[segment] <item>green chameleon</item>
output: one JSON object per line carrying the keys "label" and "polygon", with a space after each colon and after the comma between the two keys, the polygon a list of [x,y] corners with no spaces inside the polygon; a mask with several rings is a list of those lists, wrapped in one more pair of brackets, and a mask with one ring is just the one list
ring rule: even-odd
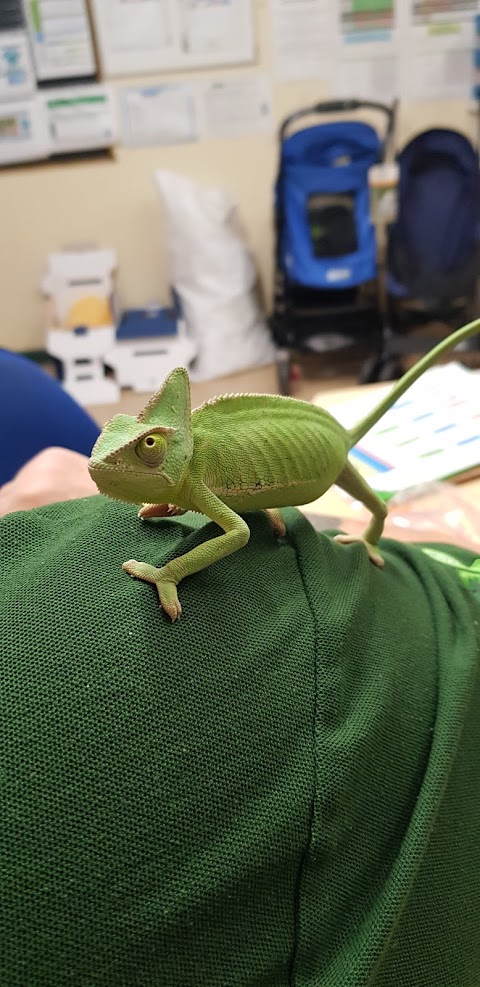
{"label": "green chameleon", "polygon": [[330,413],[307,402],[288,397],[254,394],[227,395],[212,399],[191,413],[189,377],[184,368],[175,369],[137,417],[118,415],[107,422],[92,451],[88,470],[101,493],[132,504],[143,504],[139,518],[172,517],[190,510],[205,514],[223,529],[223,533],[160,568],[131,559],[122,566],[133,577],[155,584],[163,608],[173,621],[182,614],[176,587],[180,581],[245,546],[250,534],[248,525],[241,515],[256,510],[266,510],[279,537],[286,534],[279,508],[311,503],[335,484],[366,506],[372,517],[362,536],[336,535],[336,540],[345,544],[362,540],[373,563],[382,567],[383,560],[377,546],[383,530],[387,507],[348,460],[348,453],[421,374],[443,354],[480,330],[480,318],[447,337],[404,375],[381,402],[355,427],[348,432]]}

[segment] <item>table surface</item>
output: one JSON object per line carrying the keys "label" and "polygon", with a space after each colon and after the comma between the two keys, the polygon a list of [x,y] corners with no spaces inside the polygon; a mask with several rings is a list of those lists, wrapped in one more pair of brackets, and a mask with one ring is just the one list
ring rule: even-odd
{"label": "table surface", "polygon": [[[351,500],[334,486],[321,497],[305,509],[310,513],[337,518],[349,517]],[[385,390],[385,383],[358,386],[329,391],[323,394],[319,394],[313,399],[313,403],[319,405],[335,414],[335,407],[342,403],[366,394]],[[454,484],[464,499],[474,506],[480,509],[480,477]]]}

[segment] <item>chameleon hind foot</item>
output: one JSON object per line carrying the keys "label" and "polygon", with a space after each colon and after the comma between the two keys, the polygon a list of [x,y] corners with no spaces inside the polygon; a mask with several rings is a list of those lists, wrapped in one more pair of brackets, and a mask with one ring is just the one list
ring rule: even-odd
{"label": "chameleon hind foot", "polygon": [[369,558],[377,567],[382,568],[384,565],[384,560],[377,546],[370,543],[363,537],[359,536],[345,534],[335,535],[334,540],[339,543],[348,545],[349,544],[361,543],[366,547]]}
{"label": "chameleon hind foot", "polygon": [[157,590],[161,605],[173,622],[180,617],[182,610],[177,591],[177,585],[173,580],[166,578],[163,574],[164,570],[153,566],[147,563],[139,562],[135,560],[130,560],[122,564],[122,568],[132,577],[154,584]]}
{"label": "chameleon hind foot", "polygon": [[285,537],[286,531],[286,526],[280,511],[279,509],[266,509],[265,512],[267,515],[277,536],[281,538]]}

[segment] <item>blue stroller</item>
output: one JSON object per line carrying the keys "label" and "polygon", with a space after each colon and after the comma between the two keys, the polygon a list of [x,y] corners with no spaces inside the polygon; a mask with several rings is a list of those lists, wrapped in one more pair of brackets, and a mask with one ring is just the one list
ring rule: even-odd
{"label": "blue stroller", "polygon": [[[367,378],[371,380],[389,380],[403,373],[401,355],[421,353],[440,339],[412,334],[413,330],[430,323],[442,323],[448,332],[477,317],[480,310],[478,283],[480,271],[480,172],[477,152],[465,135],[453,130],[436,127],[420,134],[407,144],[398,157],[400,169],[398,216],[389,231],[386,282],[387,324],[380,353],[372,363]],[[479,346],[474,338],[463,345],[462,350],[474,350]]]}
{"label": "blue stroller", "polygon": [[[369,168],[385,158],[394,131],[395,109],[378,102],[348,100],[324,102],[298,111],[284,121],[280,130],[280,160],[275,192],[275,278],[274,307],[270,322],[273,337],[278,349],[279,382],[282,393],[289,393],[290,351],[310,352],[368,343],[378,351],[383,332],[375,230],[370,218]],[[357,120],[337,120],[290,132],[301,118],[314,115],[351,113],[360,110],[378,111],[388,118],[384,140],[371,125]]]}

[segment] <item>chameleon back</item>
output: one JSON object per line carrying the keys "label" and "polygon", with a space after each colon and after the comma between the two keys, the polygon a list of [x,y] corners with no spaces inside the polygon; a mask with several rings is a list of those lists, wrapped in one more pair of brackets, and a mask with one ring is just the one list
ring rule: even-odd
{"label": "chameleon back", "polygon": [[349,436],[340,424],[325,410],[295,399],[271,395],[233,395],[214,399],[194,411],[192,415],[194,442],[193,469],[199,468],[209,488],[234,510],[243,511],[307,503],[323,494],[337,478],[345,464],[350,444]]}

